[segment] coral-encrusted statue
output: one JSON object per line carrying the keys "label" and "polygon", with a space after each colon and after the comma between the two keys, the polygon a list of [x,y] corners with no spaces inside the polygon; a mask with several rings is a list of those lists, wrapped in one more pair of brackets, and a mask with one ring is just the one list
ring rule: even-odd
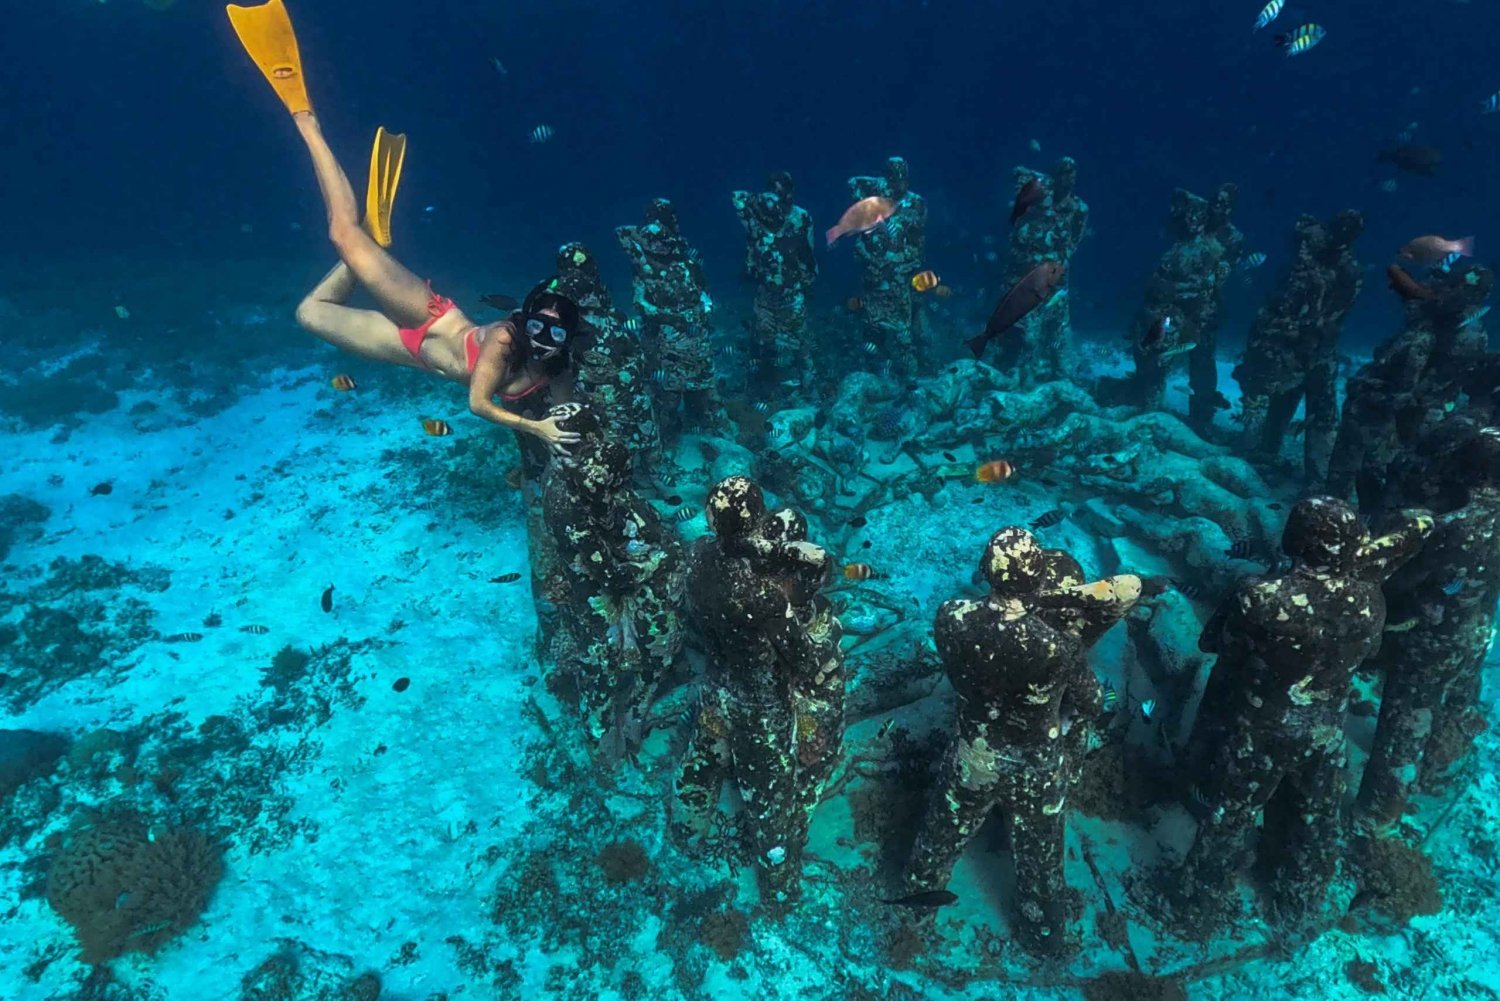
{"label": "coral-encrusted statue", "polygon": [[1500,428],[1482,428],[1442,467],[1428,466],[1429,476],[1457,486],[1466,494],[1459,506],[1440,514],[1420,554],[1393,575],[1386,587],[1392,625],[1374,662],[1386,672],[1378,725],[1360,789],[1359,810],[1363,821],[1372,828],[1387,828],[1399,823],[1412,790],[1436,791],[1446,769],[1465,754],[1484,725],[1478,704],[1481,670],[1493,638],[1500,591]]}
{"label": "coral-encrusted statue", "polygon": [[848,179],[850,193],[856,201],[869,197],[887,197],[897,204],[894,212],[885,224],[857,237],[855,252],[861,263],[863,278],[863,315],[869,340],[880,348],[894,375],[901,379],[915,375],[918,356],[911,279],[925,267],[925,233],[927,214],[925,199],[910,190],[908,163],[901,157],[888,158],[884,177],[858,176]]}
{"label": "coral-encrusted statue", "polygon": [[1139,597],[1140,579],[1130,575],[1044,592],[1050,557],[1024,528],[1006,528],[993,535],[986,548],[980,568],[991,589],[985,600],[949,600],[938,610],[935,626],[937,648],[957,697],[956,730],[914,845],[906,879],[914,891],[944,888],[965,845],[996,805],[1007,812],[1017,880],[1016,935],[1024,946],[1037,953],[1056,954],[1071,948],[1072,895],[1065,887],[1063,865],[1066,793],[1069,774],[1062,708],[1065,701],[1078,713],[1091,719],[1103,708],[1099,683],[1084,664],[1082,631],[1067,621],[1070,611],[1088,619],[1106,607],[1114,618]]}
{"label": "coral-encrusted statue", "polygon": [[1361,213],[1350,210],[1338,213],[1326,224],[1304,215],[1296,223],[1295,258],[1281,286],[1262,307],[1250,332],[1245,353],[1233,373],[1244,392],[1244,430],[1247,446],[1267,460],[1279,458],[1284,437],[1300,402],[1305,399],[1304,444],[1304,471],[1310,483],[1323,484],[1338,427],[1337,374],[1337,340],[1345,318],[1361,288],[1361,267],[1351,247],[1365,227]]}
{"label": "coral-encrusted statue", "polygon": [[663,425],[678,426],[684,415],[709,423],[718,421],[719,402],[716,391],[710,333],[713,307],[698,254],[682,236],[675,210],[667,199],[658,198],[647,204],[643,225],[617,227],[616,235],[633,268],[634,305],[643,320],[645,340],[653,354],[653,378],[660,394],[656,413]]}
{"label": "coral-encrusted statue", "polygon": [[[1404,330],[1377,347],[1374,358],[1348,379],[1341,419],[1329,467],[1328,493],[1350,500],[1357,492],[1361,509],[1372,513],[1385,502],[1380,495],[1385,483],[1407,466],[1419,463],[1416,444],[1459,403],[1470,380],[1490,369],[1484,329],[1473,319],[1495,284],[1491,270],[1464,260],[1445,272],[1438,268],[1425,275],[1416,295],[1407,302]],[[1493,382],[1486,388],[1469,387],[1471,398],[1494,388]]]}
{"label": "coral-encrusted statue", "polygon": [[[1018,191],[1034,180],[1047,194],[1016,221],[1011,230],[1002,288],[1011,288],[1041,262],[1054,260],[1067,265],[1087,231],[1088,205],[1076,195],[1077,165],[1073,159],[1064,157],[1046,175],[1020,166],[1013,171]],[[1071,338],[1070,298],[1064,289],[1031,312],[1018,329],[997,340],[998,350],[993,363],[997,368],[1014,373],[1020,386],[1026,387],[1069,377]]]}
{"label": "coral-encrusted statue", "polygon": [[638,470],[655,467],[661,459],[661,443],[651,398],[647,358],[639,336],[625,329],[624,321],[600,275],[596,258],[586,246],[575,241],[560,246],[557,256],[557,289],[575,301],[591,331],[591,340],[577,358],[576,392],[596,411],[610,438],[629,446]]}
{"label": "coral-encrusted statue", "polygon": [[571,456],[553,460],[544,479],[542,505],[567,585],[565,602],[550,652],[556,672],[552,686],[561,697],[575,705],[608,761],[632,751],[642,737],[641,728],[659,685],[682,644],[681,609],[684,565],[679,543],[650,506],[630,490],[631,453],[625,444],[605,437],[600,419],[581,403],[554,406],[548,413],[564,428],[584,435]]}
{"label": "coral-encrusted statue", "polygon": [[1387,617],[1380,582],[1416,551],[1433,523],[1429,515],[1413,511],[1393,533],[1371,541],[1353,508],[1333,497],[1303,499],[1289,513],[1281,544],[1293,567],[1282,577],[1247,580],[1220,605],[1201,633],[1200,649],[1219,655],[1194,726],[1190,747],[1199,771],[1194,800],[1205,817],[1185,864],[1180,891],[1183,899],[1216,914],[1241,870],[1258,856],[1253,840],[1262,817],[1267,819],[1257,852],[1268,873],[1270,895],[1283,919],[1294,927],[1311,923],[1320,916],[1343,842],[1339,814],[1346,759],[1344,730],[1353,671],[1378,648]]}
{"label": "coral-encrusted statue", "polygon": [[1171,232],[1175,242],[1162,258],[1147,287],[1144,306],[1131,330],[1136,371],[1124,380],[1104,380],[1099,389],[1108,400],[1161,410],[1169,360],[1183,353],[1188,356],[1190,398],[1188,421],[1201,434],[1212,422],[1215,411],[1228,405],[1217,389],[1216,337],[1223,286],[1241,252],[1243,237],[1230,220],[1236,197],[1236,186],[1227,183],[1219,188],[1211,202],[1180,188],[1174,193],[1171,212]]}
{"label": "coral-encrusted statue", "polygon": [[815,385],[814,360],[807,334],[806,292],[819,274],[812,243],[812,221],[808,212],[792,202],[794,190],[790,173],[772,173],[765,192],[733,191],[732,199],[747,236],[745,273],[756,285],[751,352],[759,382],[757,398],[772,399],[790,389],[794,392]]}
{"label": "coral-encrusted statue", "polygon": [[706,642],[707,662],[695,732],[677,783],[672,833],[691,850],[708,834],[724,780],[737,783],[748,819],[746,841],[754,857],[763,902],[773,907],[798,900],[808,816],[836,756],[841,727],[842,667],[837,655],[838,623],[814,595],[832,565],[827,551],[798,538],[801,526],[791,517],[768,518],[760,487],[738,475],[715,484],[707,499],[707,519],[715,535],[701,541],[691,557],[687,592],[689,613]]}

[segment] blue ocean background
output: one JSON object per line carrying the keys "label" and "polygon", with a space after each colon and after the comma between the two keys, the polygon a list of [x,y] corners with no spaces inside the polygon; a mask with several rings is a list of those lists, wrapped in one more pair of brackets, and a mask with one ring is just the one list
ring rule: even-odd
{"label": "blue ocean background", "polygon": [[[420,271],[484,284],[546,274],[556,245],[577,238],[599,249],[617,289],[628,276],[613,248],[612,227],[635,221],[647,197],[670,196],[721,300],[737,295],[742,234],[727,201],[730,189],[760,186],[769,170],[791,170],[802,202],[826,226],[846,204],[845,178],[903,154],[931,207],[930,262],[954,283],[981,284],[979,237],[1000,232],[1015,163],[1044,167],[1063,154],[1077,158],[1093,231],[1074,263],[1074,321],[1083,332],[1122,328],[1161,249],[1171,189],[1240,185],[1238,224],[1275,269],[1297,214],[1361,208],[1370,224],[1358,251],[1374,265],[1419,231],[1465,235],[1496,218],[1498,196],[1486,181],[1500,153],[1500,119],[1479,117],[1478,103],[1498,86],[1492,66],[1500,9],[1486,3],[1295,3],[1267,30],[1251,33],[1255,4],[951,3],[643,3],[303,3],[295,13],[312,91],[331,141],[357,176],[376,124],[408,133],[412,145],[395,224],[403,257]],[[216,262],[238,282],[262,260],[305,266],[310,280],[329,255],[319,236],[321,205],[298,141],[236,43],[218,3],[183,2],[159,13],[132,1],[19,4],[10,16],[11,56],[0,65],[0,122],[11,150],[1,197],[10,229],[3,283],[20,292],[52,268],[97,274],[111,256],[145,268]],[[1394,171],[1374,157],[1413,121],[1416,140],[1440,146],[1447,156],[1436,178],[1401,176],[1394,195],[1377,189]],[[1288,59],[1272,46],[1270,34],[1309,19],[1328,27],[1328,40],[1307,56]],[[1364,295],[1349,328],[1372,343],[1400,316],[1389,297]],[[816,294],[838,302],[857,283],[849,254],[832,258]],[[1234,345],[1265,288],[1232,299],[1223,338]],[[557,132],[544,147],[525,141],[539,123]]]}

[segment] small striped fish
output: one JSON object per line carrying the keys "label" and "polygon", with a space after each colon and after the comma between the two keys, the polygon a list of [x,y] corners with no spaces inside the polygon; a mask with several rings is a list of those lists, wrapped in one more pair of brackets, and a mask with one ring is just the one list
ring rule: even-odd
{"label": "small striped fish", "polygon": [[554,130],[546,124],[536,126],[529,135],[529,141],[534,144],[540,144],[548,142],[554,137]]}
{"label": "small striped fish", "polygon": [[1226,555],[1232,559],[1241,560],[1249,560],[1253,558],[1254,551],[1251,541],[1240,539],[1232,542],[1232,544],[1226,552]]}
{"label": "small striped fish", "polygon": [[1254,30],[1259,30],[1266,27],[1276,19],[1282,10],[1285,0],[1270,0],[1261,11],[1255,22]]}
{"label": "small striped fish", "polygon": [[677,523],[684,523],[690,520],[696,516],[697,512],[693,507],[682,507],[672,516]]}
{"label": "small striped fish", "polygon": [[1320,25],[1309,23],[1301,26],[1288,36],[1282,36],[1285,49],[1288,57],[1303,54],[1321,42],[1326,35],[1326,30]]}
{"label": "small striped fish", "polygon": [[170,643],[194,643],[202,640],[204,636],[200,633],[192,632],[183,632],[166,637],[165,642]]}
{"label": "small striped fish", "polygon": [[267,626],[255,624],[242,626],[239,631],[243,633],[254,635],[264,635],[268,634],[270,630]]}
{"label": "small striped fish", "polygon": [[1065,512],[1060,508],[1046,512],[1031,522],[1030,526],[1035,529],[1044,529],[1052,527],[1062,522],[1066,516]]}
{"label": "small striped fish", "polygon": [[1497,91],[1482,102],[1481,109],[1482,113],[1495,113],[1500,112],[1500,91]]}

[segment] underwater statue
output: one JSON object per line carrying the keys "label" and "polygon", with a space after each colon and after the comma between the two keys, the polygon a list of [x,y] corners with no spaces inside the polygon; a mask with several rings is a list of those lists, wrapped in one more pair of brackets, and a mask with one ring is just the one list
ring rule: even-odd
{"label": "underwater statue", "polygon": [[1268,462],[1279,458],[1284,438],[1300,401],[1305,403],[1303,464],[1308,483],[1324,484],[1338,426],[1337,344],[1342,325],[1362,286],[1361,268],[1351,246],[1365,228],[1361,213],[1348,209],[1333,216],[1326,224],[1304,214],[1295,225],[1295,257],[1282,284],[1261,308],[1249,333],[1246,351],[1232,373],[1243,389],[1245,445]]}
{"label": "underwater statue", "polygon": [[657,414],[665,429],[680,429],[685,418],[701,424],[719,424],[720,415],[710,338],[713,305],[698,254],[682,236],[676,212],[669,200],[660,197],[647,204],[643,225],[616,227],[616,235],[632,266],[635,310],[640,314],[645,340],[654,357],[651,381],[658,387]]}
{"label": "underwater statue", "polygon": [[1187,354],[1190,396],[1188,422],[1200,435],[1210,428],[1215,412],[1229,405],[1217,388],[1216,334],[1220,319],[1222,290],[1242,249],[1243,237],[1230,220],[1237,196],[1234,184],[1221,185],[1211,202],[1180,188],[1173,194],[1170,229],[1174,242],[1162,258],[1147,287],[1144,306],[1130,332],[1135,370],[1129,377],[1101,379],[1099,394],[1110,403],[1125,403],[1153,410],[1161,409],[1170,359]]}
{"label": "underwater statue", "polygon": [[925,233],[927,218],[926,200],[909,188],[909,165],[902,157],[890,157],[883,177],[858,176],[848,179],[849,189],[854,200],[876,197],[891,199],[897,208],[886,222],[856,238],[855,252],[861,264],[863,316],[867,337],[880,351],[895,379],[907,379],[917,374],[917,314],[914,308],[912,278],[925,268]]}
{"label": "underwater statue", "polygon": [[[1046,174],[1018,166],[1014,172],[1016,186],[1020,192],[1016,209],[1020,213],[1010,231],[1009,246],[1002,286],[1008,288],[1019,282],[1039,264],[1050,260],[1067,266],[1087,230],[1088,204],[1076,195],[1077,165],[1073,159],[1064,157]],[[1054,295],[1030,313],[1022,328],[999,340],[999,350],[991,363],[1004,371],[1014,372],[1022,388],[1070,376],[1070,298],[1064,291]]]}
{"label": "underwater statue", "polygon": [[1395,531],[1372,541],[1351,505],[1328,496],[1299,501],[1288,514],[1281,547],[1293,565],[1282,577],[1247,579],[1220,604],[1201,632],[1200,649],[1217,656],[1190,739],[1190,758],[1198,776],[1192,799],[1203,820],[1184,864],[1178,895],[1187,908],[1221,914],[1238,874],[1259,858],[1276,911],[1291,929],[1313,925],[1322,912],[1344,843],[1339,810],[1344,791],[1346,759],[1345,728],[1353,671],[1379,647],[1387,619],[1381,581],[1415,553],[1433,524],[1425,512],[1407,512]]}
{"label": "underwater statue", "polygon": [[756,374],[756,399],[772,399],[815,386],[814,358],[808,338],[806,293],[819,274],[814,254],[812,221],[809,212],[793,203],[794,188],[790,174],[782,171],[771,174],[765,192],[733,191],[732,200],[747,236],[745,273],[756,285],[750,358]]}
{"label": "underwater statue", "polygon": [[[1083,656],[1087,654],[1111,628],[1135,608],[1143,592],[1140,584],[1130,585],[1124,577],[1115,578],[1107,587],[1086,588],[1087,578],[1082,566],[1072,555],[1061,549],[1043,549],[1045,559],[1041,593],[1031,599],[1043,617],[1077,636]],[[1066,697],[1061,710],[1065,722],[1063,735],[1069,784],[1076,783],[1082,773],[1084,759],[1090,750],[1094,731],[1096,695],[1085,688],[1083,705],[1076,705]],[[1060,601],[1057,608],[1047,608],[1048,598]],[[1047,592],[1060,592],[1055,598]]]}
{"label": "underwater statue", "polygon": [[705,643],[706,663],[695,730],[677,781],[672,823],[674,837],[689,850],[706,850],[723,782],[732,780],[740,791],[747,817],[745,841],[754,859],[763,903],[775,909],[799,899],[802,859],[811,810],[836,758],[842,729],[842,666],[837,650],[839,626],[815,593],[832,567],[828,552],[797,537],[805,530],[796,515],[768,516],[760,487],[743,476],[723,480],[710,490],[705,510],[713,536],[700,541],[690,559],[687,608]]}
{"label": "underwater statue", "polygon": [[557,289],[577,303],[592,336],[577,358],[576,390],[598,415],[609,437],[626,445],[631,451],[637,473],[657,467],[661,459],[661,442],[649,387],[649,370],[644,348],[638,335],[626,329],[624,316],[615,308],[611,293],[601,278],[596,257],[579,241],[561,245],[557,254]]}
{"label": "underwater statue", "polygon": [[1359,368],[1345,383],[1345,399],[1328,473],[1327,492],[1346,499],[1357,497],[1362,511],[1373,513],[1386,505],[1384,484],[1399,475],[1402,468],[1421,462],[1415,448],[1467,395],[1472,399],[1484,398],[1494,388],[1474,385],[1475,376],[1496,373],[1486,352],[1487,339],[1479,320],[1484,302],[1495,285],[1492,271],[1466,260],[1453,264],[1448,271],[1432,268],[1419,282],[1395,264],[1390,268],[1391,284],[1406,301],[1404,329],[1377,347],[1373,359]]}
{"label": "underwater statue", "polygon": [[[788,680],[794,720],[797,764],[796,795],[802,807],[801,831],[788,837],[791,842],[803,843],[824,789],[839,763],[843,746],[846,685],[842,641],[844,629],[830,601],[819,592],[828,581],[827,567],[821,562],[796,562],[777,582],[787,596],[810,645],[804,650],[809,656],[793,665]],[[771,542],[806,543],[808,528],[807,518],[789,508],[770,513],[761,532]]]}
{"label": "underwater statue", "polygon": [[1077,895],[1065,888],[1063,863],[1066,792],[1070,777],[1064,703],[1080,718],[1093,719],[1102,710],[1102,691],[1082,658],[1088,625],[1119,617],[1139,596],[1140,580],[1130,575],[1043,592],[1053,560],[1029,531],[1012,527],[997,532],[986,546],[980,569],[991,590],[984,600],[952,600],[941,605],[934,624],[937,649],[957,697],[956,729],[914,844],[906,878],[913,891],[943,889],[966,844],[997,805],[1007,814],[1017,882],[1015,936],[1028,949],[1039,954],[1058,954],[1072,947],[1071,923]]}
{"label": "underwater statue", "polygon": [[1465,496],[1457,506],[1440,512],[1421,552],[1392,576],[1385,588],[1390,611],[1383,645],[1372,663],[1386,675],[1376,732],[1359,791],[1358,814],[1367,827],[1385,830],[1399,823],[1413,791],[1438,792],[1448,768],[1467,754],[1484,723],[1478,700],[1482,668],[1494,635],[1497,602],[1500,598],[1500,427],[1478,429],[1447,463],[1428,465],[1429,476],[1458,487]]}
{"label": "underwater statue", "polygon": [[547,526],[556,545],[566,590],[557,630],[548,653],[556,674],[548,683],[560,699],[575,707],[609,763],[636,749],[653,700],[682,643],[682,610],[685,564],[677,536],[664,526],[655,510],[631,491],[631,449],[608,436],[598,416],[584,404],[570,403],[553,407],[548,415],[583,437],[571,456],[555,459],[543,480],[542,502]]}

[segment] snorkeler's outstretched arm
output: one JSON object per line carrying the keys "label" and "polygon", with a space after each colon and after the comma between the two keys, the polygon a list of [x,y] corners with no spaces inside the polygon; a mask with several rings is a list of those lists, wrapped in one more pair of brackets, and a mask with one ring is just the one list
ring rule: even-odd
{"label": "snorkeler's outstretched arm", "polygon": [[495,404],[492,399],[500,392],[513,350],[509,330],[503,325],[494,329],[492,334],[483,343],[470,376],[469,389],[469,403],[471,412],[488,421],[513,430],[527,430],[530,421]]}
{"label": "snorkeler's outstretched arm", "polygon": [[493,399],[500,391],[514,351],[511,330],[505,325],[499,325],[482,345],[469,381],[469,403],[471,412],[488,421],[515,430],[532,434],[541,439],[555,454],[568,455],[567,446],[581,440],[581,434],[560,429],[555,418],[533,421],[498,406]]}

